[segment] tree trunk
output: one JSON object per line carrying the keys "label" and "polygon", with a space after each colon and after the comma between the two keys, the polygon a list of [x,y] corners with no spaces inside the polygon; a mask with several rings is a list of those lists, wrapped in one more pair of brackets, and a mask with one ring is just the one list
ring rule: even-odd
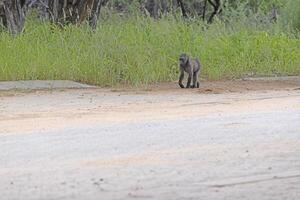
{"label": "tree trunk", "polygon": [[5,13],[4,8],[4,1],[2,0],[0,0],[0,24],[1,26],[1,22],[5,28],[7,26],[6,21]]}
{"label": "tree trunk", "polygon": [[14,35],[21,32],[23,29],[25,20],[25,16],[23,8],[24,2],[25,1],[19,0],[5,0],[3,3],[3,9],[4,13],[2,15],[3,24],[7,27],[10,32]]}
{"label": "tree trunk", "polygon": [[161,10],[163,14],[167,14],[170,10],[170,2],[167,0],[161,0]]}
{"label": "tree trunk", "polygon": [[183,0],[177,0],[179,6],[180,6],[182,13],[183,17],[186,17],[184,18],[188,17],[187,14],[185,7],[182,1]]}
{"label": "tree trunk", "polygon": [[[96,14],[98,13],[97,8],[99,8],[100,10],[101,1],[102,0],[49,0],[49,11],[52,21],[61,23],[62,24],[69,22],[73,24],[79,24],[81,23],[91,16],[93,9]],[[94,6],[94,2],[99,3],[100,3],[100,5],[97,7],[97,5]]]}
{"label": "tree trunk", "polygon": [[146,3],[145,7],[148,12],[149,12],[151,17],[158,18],[159,13],[159,9],[158,0],[147,0]]}
{"label": "tree trunk", "polygon": [[212,0],[208,0],[208,2],[212,5],[214,10],[213,11],[211,15],[208,20],[208,23],[212,23],[213,21],[214,16],[220,12],[221,4],[220,0],[214,0],[214,3]]}
{"label": "tree trunk", "polygon": [[49,12],[51,20],[55,22],[58,22],[59,18],[59,14],[61,11],[61,7],[59,5],[59,0],[49,0],[49,7],[48,5],[49,9]]}
{"label": "tree trunk", "polygon": [[94,0],[80,0],[80,2],[77,7],[78,8],[74,8],[78,10],[78,19],[80,19],[76,22],[72,22],[75,23],[79,23],[79,24],[86,20],[87,18],[91,16],[91,12],[93,8]]}
{"label": "tree trunk", "polygon": [[207,0],[205,0],[204,3],[203,13],[202,18],[204,22],[205,19],[206,12],[207,6]]}
{"label": "tree trunk", "polygon": [[93,9],[92,7],[91,15],[89,21],[89,23],[93,30],[95,30],[97,25],[98,19],[99,17],[102,4],[102,0],[94,0]]}

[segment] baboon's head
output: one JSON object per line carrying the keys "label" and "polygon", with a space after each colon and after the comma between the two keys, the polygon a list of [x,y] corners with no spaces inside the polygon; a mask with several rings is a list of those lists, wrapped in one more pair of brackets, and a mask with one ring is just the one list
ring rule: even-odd
{"label": "baboon's head", "polygon": [[188,63],[189,58],[187,54],[183,53],[182,53],[179,58],[179,61],[180,65],[186,65],[187,61]]}

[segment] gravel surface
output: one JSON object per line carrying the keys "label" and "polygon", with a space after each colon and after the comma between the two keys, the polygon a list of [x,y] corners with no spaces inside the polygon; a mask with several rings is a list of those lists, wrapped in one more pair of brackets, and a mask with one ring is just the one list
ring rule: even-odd
{"label": "gravel surface", "polygon": [[195,90],[165,89],[152,88],[145,90],[123,90],[95,89],[55,91],[12,92],[0,93],[0,199],[10,200],[17,199],[27,200],[73,199],[77,200],[120,199],[207,199],[215,200],[222,199],[296,200],[300,199],[300,95],[299,84],[296,82],[270,90],[242,90],[239,84],[237,93],[218,89],[218,93],[211,92],[205,93],[205,89]]}

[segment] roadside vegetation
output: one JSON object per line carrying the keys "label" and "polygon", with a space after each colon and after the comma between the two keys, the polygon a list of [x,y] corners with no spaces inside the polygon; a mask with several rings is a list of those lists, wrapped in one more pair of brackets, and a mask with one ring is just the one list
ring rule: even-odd
{"label": "roadside vegetation", "polygon": [[215,17],[213,23],[209,24],[198,16],[183,18],[178,12],[165,14],[158,19],[135,11],[122,15],[108,7],[104,8],[97,28],[93,31],[87,24],[58,26],[52,23],[38,20],[32,15],[25,23],[25,27],[22,33],[14,36],[3,29],[0,33],[0,80],[21,80],[66,79],[104,86],[115,86],[121,84],[137,86],[152,83],[174,81],[178,78],[177,58],[181,52],[186,52],[194,57],[199,57],[203,66],[201,79],[211,80],[230,79],[253,76],[267,76],[300,75],[300,0],[295,0],[278,6],[280,14],[276,22],[266,19],[267,14],[262,10],[247,14],[245,5],[238,5],[222,12],[219,16]]}

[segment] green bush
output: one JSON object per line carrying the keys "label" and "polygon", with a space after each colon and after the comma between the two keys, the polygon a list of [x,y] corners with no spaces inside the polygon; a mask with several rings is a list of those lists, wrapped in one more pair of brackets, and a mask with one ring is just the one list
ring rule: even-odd
{"label": "green bush", "polygon": [[290,26],[295,29],[299,31],[300,31],[300,0],[288,0],[283,10],[282,11],[282,21],[285,27],[286,26]]}

